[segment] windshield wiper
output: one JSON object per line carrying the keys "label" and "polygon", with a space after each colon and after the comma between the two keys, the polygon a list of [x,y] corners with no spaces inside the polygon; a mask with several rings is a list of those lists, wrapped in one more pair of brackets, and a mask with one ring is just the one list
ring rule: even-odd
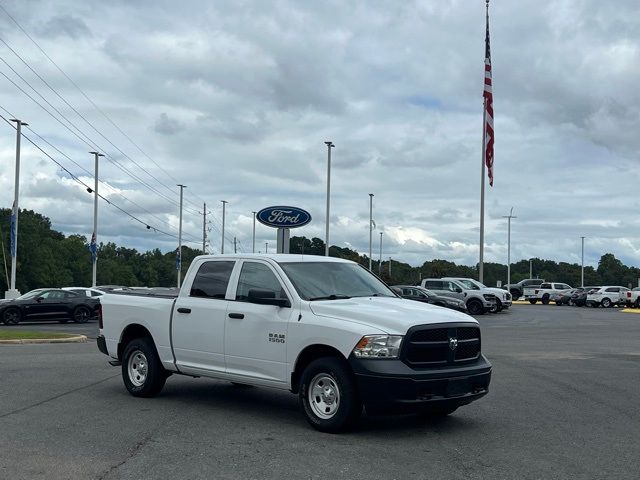
{"label": "windshield wiper", "polygon": [[332,295],[316,297],[310,298],[309,301],[322,300],[333,300],[350,299],[351,297],[346,295],[332,294]]}

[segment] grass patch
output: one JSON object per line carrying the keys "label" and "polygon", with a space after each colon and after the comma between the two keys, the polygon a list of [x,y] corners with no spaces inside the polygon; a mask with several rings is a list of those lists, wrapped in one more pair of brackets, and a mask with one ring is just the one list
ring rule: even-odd
{"label": "grass patch", "polygon": [[76,336],[72,334],[51,332],[43,332],[29,331],[15,330],[0,330],[0,340],[9,340],[32,339],[53,339],[70,338]]}

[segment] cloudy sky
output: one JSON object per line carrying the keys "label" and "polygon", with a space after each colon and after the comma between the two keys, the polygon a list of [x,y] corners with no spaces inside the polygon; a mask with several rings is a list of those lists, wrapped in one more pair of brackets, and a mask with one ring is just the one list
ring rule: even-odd
{"label": "cloudy sky", "polygon": [[[96,148],[108,155],[100,162],[101,194],[154,229],[177,235],[179,182],[186,185],[185,238],[194,247],[201,243],[203,201],[210,210],[210,250],[220,252],[221,199],[227,200],[227,238],[237,236],[244,251],[251,251],[252,211],[271,205],[293,204],[309,210],[315,221],[293,233],[324,238],[327,140],[333,140],[331,243],[368,252],[368,193],[374,193],[374,250],[377,259],[379,232],[384,232],[384,255],[416,265],[436,257],[472,266],[478,257],[484,39],[484,0],[362,1],[171,1],[2,0],[0,4],[85,94],[76,88],[1,9],[0,14],[0,107],[30,124],[23,132],[85,183],[93,183],[93,159],[87,152]],[[543,2],[494,0],[490,9],[495,108],[495,186],[486,190],[486,260],[506,263],[506,215],[513,206],[512,259],[539,257],[571,262],[580,262],[580,236],[586,236],[586,262],[594,265],[603,253],[612,252],[627,264],[640,265],[640,3],[636,0],[559,0]],[[23,139],[20,206],[44,213],[60,231],[90,235],[92,224],[92,196],[40,151]],[[101,201],[99,238],[139,249],[175,249],[176,239],[142,225]],[[15,131],[0,119],[0,205],[10,207],[13,202]],[[275,230],[257,226],[257,250],[275,246]],[[6,77],[41,104],[41,108]]]}

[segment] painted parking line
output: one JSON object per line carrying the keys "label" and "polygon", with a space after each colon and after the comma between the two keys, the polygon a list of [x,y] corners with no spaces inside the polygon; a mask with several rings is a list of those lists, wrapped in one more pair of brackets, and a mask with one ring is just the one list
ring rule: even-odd
{"label": "painted parking line", "polygon": [[631,313],[640,314],[640,308],[625,308],[621,310],[619,310],[623,313]]}

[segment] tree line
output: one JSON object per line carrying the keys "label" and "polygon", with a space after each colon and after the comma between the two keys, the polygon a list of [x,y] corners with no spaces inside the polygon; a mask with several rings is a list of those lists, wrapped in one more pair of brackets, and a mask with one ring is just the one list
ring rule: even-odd
{"label": "tree line", "polygon": [[[53,229],[49,218],[30,210],[21,210],[19,221],[18,258],[16,286],[23,293],[35,288],[90,285],[92,269],[88,238],[82,235],[73,234],[67,236]],[[109,242],[99,244],[97,279],[99,285],[111,284],[133,286],[174,286],[176,282],[176,251],[162,253],[159,249],[142,252]],[[380,266],[377,259],[372,259],[372,270],[389,284],[417,284],[423,278],[437,278],[445,276],[453,276],[477,278],[478,272],[477,266],[458,265],[447,260],[436,259],[427,261],[417,267],[394,260],[384,260]],[[585,285],[636,285],[640,276],[640,268],[626,266],[610,252],[600,258],[597,268],[585,267]],[[533,277],[580,286],[581,265],[534,258],[532,262]],[[8,289],[7,280],[10,269],[10,209],[0,209],[0,236],[3,253],[3,273],[0,277],[0,287],[4,293]],[[322,239],[293,236],[290,240],[290,252],[311,255],[324,255],[325,245]],[[498,280],[506,284],[507,266],[496,263],[484,263],[485,284],[495,286]],[[351,249],[331,245],[329,256],[350,259],[368,268],[369,258]],[[529,277],[529,260],[522,260],[511,265],[512,284]],[[181,270],[184,276],[192,260],[202,252],[183,245]]]}

